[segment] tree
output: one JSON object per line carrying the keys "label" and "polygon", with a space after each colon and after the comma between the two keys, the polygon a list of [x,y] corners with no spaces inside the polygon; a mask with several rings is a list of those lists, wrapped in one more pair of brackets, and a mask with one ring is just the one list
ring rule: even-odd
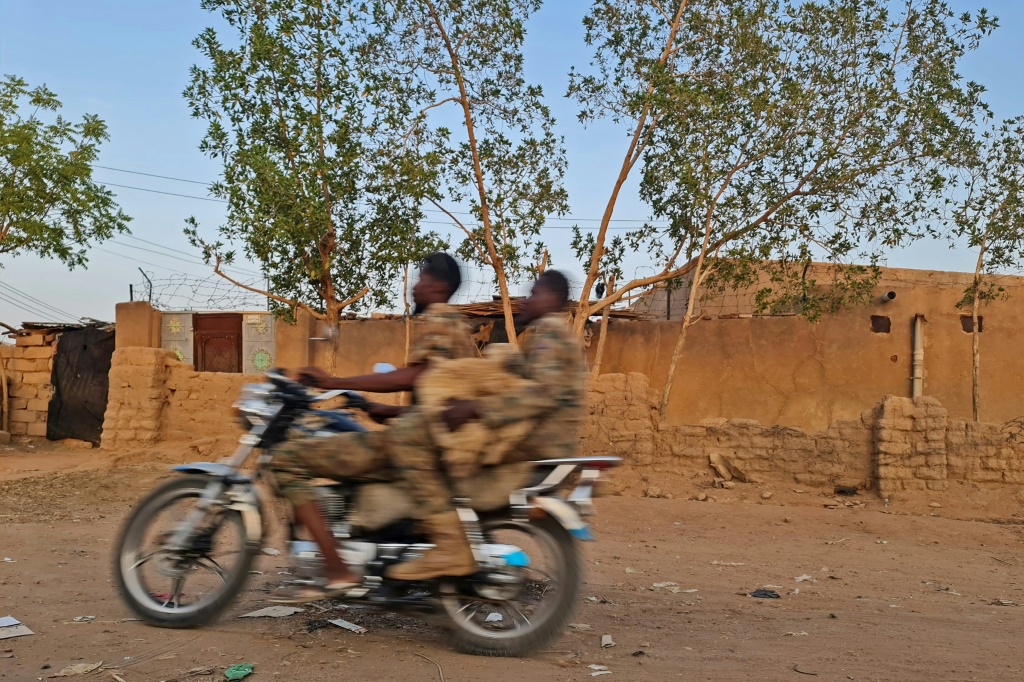
{"label": "tree", "polygon": [[[597,46],[594,75],[574,75],[571,91],[584,106],[583,117],[607,116],[632,124],[631,141],[597,236],[579,239],[590,264],[577,322],[639,288],[683,277],[692,284],[683,326],[690,324],[700,284],[736,286],[769,279],[756,294],[759,310],[788,301],[811,320],[870,295],[884,252],[921,234],[940,214],[953,162],[971,143],[983,87],[963,81],[957,72],[958,60],[997,25],[987,13],[955,16],[943,0],[909,0],[893,12],[884,0],[678,0],[668,13],[658,1],[597,0],[587,20],[588,42]],[[605,257],[620,257],[604,245],[617,194],[633,166],[643,162],[640,192],[664,226],[649,225],[626,236],[627,246],[655,254],[660,268],[653,276],[625,282],[592,307],[585,301]],[[828,282],[817,282],[808,267],[814,259],[832,263]],[[673,357],[678,360],[686,336],[682,332]],[[667,380],[662,410],[671,390],[671,375]]]}
{"label": "tree", "polygon": [[129,217],[120,210],[111,192],[93,180],[92,165],[98,157],[101,144],[109,139],[105,123],[94,115],[85,114],[80,123],[72,123],[60,114],[61,104],[56,95],[44,86],[31,89],[23,79],[6,75],[0,83],[0,255],[28,253],[59,260],[70,268],[87,265],[86,249],[89,245],[128,231]]}
{"label": "tree", "polygon": [[965,190],[953,214],[951,235],[978,252],[971,284],[959,306],[971,310],[972,354],[972,411],[974,421],[979,421],[980,407],[980,334],[982,330],[979,315],[980,305],[1006,296],[1005,289],[998,285],[998,275],[1008,270],[1019,270],[1024,264],[1024,117],[1017,117],[980,133],[976,151],[964,170]]}
{"label": "tree", "polygon": [[[194,116],[208,122],[200,149],[223,163],[222,178],[211,187],[211,193],[228,201],[227,218],[215,242],[202,238],[194,218],[185,232],[222,277],[248,290],[267,296],[279,312],[302,308],[334,329],[344,309],[390,304],[397,280],[405,264],[440,244],[436,235],[419,233],[424,165],[413,149],[389,150],[376,129],[377,115],[365,97],[353,47],[357,28],[343,4],[324,0],[203,0],[202,8],[218,13],[230,28],[230,45],[212,28],[205,29],[193,42],[208,63],[192,67],[190,84],[184,93]],[[222,267],[236,256],[225,244],[240,242],[244,253],[268,274],[268,290],[235,281]]]}
{"label": "tree", "polygon": [[[527,20],[540,6],[540,0],[375,0],[362,4],[369,18],[360,51],[367,70],[368,96],[384,114],[385,128],[399,135],[392,149],[415,150],[415,157],[427,163],[432,184],[425,198],[463,233],[459,255],[492,269],[503,304],[505,323],[510,343],[517,343],[508,285],[526,275],[543,252],[539,231],[548,216],[565,214],[568,199],[562,184],[566,163],[561,139],[554,132],[554,119],[543,101],[542,89],[525,81],[522,51]],[[467,204],[470,212],[464,215],[453,207]]]}

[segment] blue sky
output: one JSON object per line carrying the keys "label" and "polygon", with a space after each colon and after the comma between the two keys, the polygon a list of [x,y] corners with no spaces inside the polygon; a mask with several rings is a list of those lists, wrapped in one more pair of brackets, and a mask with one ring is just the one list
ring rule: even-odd
{"label": "blue sky", "polygon": [[[191,118],[181,94],[197,56],[190,40],[214,19],[200,9],[197,0],[0,0],[0,73],[20,75],[32,84],[46,83],[62,99],[65,114],[77,120],[85,112],[99,115],[108,125],[112,140],[103,147],[101,166],[199,181],[214,180],[219,167],[197,150],[204,126]],[[29,299],[0,287],[0,321],[11,323],[64,316],[57,312],[113,320],[114,303],[128,299],[129,285],[141,283],[140,266],[158,280],[210,274],[181,235],[185,218],[193,214],[210,233],[223,217],[223,204],[111,186],[124,210],[132,217],[133,238],[120,237],[91,251],[89,269],[68,272],[59,264],[26,256],[2,262],[0,281],[36,299]],[[563,98],[570,65],[585,63],[589,55],[582,41],[581,19],[589,4],[583,0],[550,0],[532,22],[526,52],[529,77],[543,85],[566,139],[570,163],[567,181],[574,218],[583,219],[600,217],[627,142],[623,131],[607,124],[585,129],[575,121],[576,106]],[[1002,28],[964,62],[964,75],[989,87],[988,100],[1000,118],[1024,113],[1024,3],[1017,0],[950,0],[955,9],[966,11],[986,6],[1001,19]],[[952,250],[944,243],[920,243],[889,258],[890,266],[962,271],[973,267],[973,257],[965,250]],[[95,175],[102,182],[200,197],[206,193],[201,185],[101,169]],[[556,265],[578,275],[579,269],[567,251],[569,230],[551,229],[546,236]],[[642,221],[649,215],[631,187],[618,206],[615,218]],[[468,286],[468,295],[486,293],[483,282]],[[645,273],[642,263],[632,262],[626,275]],[[471,278],[484,280],[481,272]]]}

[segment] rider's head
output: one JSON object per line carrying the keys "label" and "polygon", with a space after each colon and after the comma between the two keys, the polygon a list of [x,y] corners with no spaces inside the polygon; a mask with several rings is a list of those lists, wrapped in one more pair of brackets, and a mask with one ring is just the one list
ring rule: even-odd
{"label": "rider's head", "polygon": [[531,295],[524,301],[519,317],[522,323],[529,323],[546,315],[560,312],[564,310],[569,299],[570,287],[567,278],[560,272],[556,270],[546,270],[535,282],[531,291]]}
{"label": "rider's head", "polygon": [[451,256],[441,251],[428,256],[420,265],[419,278],[412,290],[412,295],[415,306],[414,314],[421,314],[431,304],[445,303],[451,298],[461,285],[461,275],[459,263]]}

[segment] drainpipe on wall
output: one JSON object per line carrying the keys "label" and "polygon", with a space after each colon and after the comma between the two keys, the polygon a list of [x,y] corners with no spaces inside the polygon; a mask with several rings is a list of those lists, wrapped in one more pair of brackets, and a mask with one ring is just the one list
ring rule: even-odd
{"label": "drainpipe on wall", "polygon": [[918,314],[914,317],[913,330],[912,378],[912,398],[917,398],[923,396],[924,364],[924,332],[923,327],[924,315]]}

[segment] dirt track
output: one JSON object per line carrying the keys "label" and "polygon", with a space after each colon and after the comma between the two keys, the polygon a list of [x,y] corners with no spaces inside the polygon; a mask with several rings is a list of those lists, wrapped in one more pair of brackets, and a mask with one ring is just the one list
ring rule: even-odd
{"label": "dirt track", "polygon": [[[438,630],[419,621],[363,610],[338,611],[339,616],[367,625],[371,633],[361,636],[335,628],[310,629],[307,622],[325,617],[313,610],[287,619],[238,620],[236,615],[259,607],[285,557],[260,557],[257,567],[261,571],[230,614],[213,627],[195,631],[157,630],[129,620],[110,583],[110,545],[125,512],[148,487],[167,474],[165,465],[108,466],[94,453],[51,449],[0,453],[0,555],[15,561],[0,563],[0,616],[13,615],[37,632],[35,636],[0,641],[0,679],[41,680],[69,664],[105,661],[127,682],[166,680],[197,682],[224,679],[221,669],[213,676],[188,676],[193,668],[220,668],[243,660],[257,664],[252,680],[439,680],[435,660],[449,681],[512,679],[547,681],[590,679],[590,663],[608,666],[614,679],[645,680],[1003,680],[1024,679],[1020,648],[1024,608],[992,604],[998,599],[1024,604],[1024,530],[1008,512],[1002,522],[956,520],[932,514],[966,517],[969,510],[949,508],[947,492],[941,510],[929,507],[926,500],[887,508],[878,499],[864,498],[866,506],[824,508],[833,498],[780,486],[717,492],[719,501],[611,498],[600,501],[596,543],[588,545],[588,579],[575,623],[590,626],[572,630],[549,651],[529,660],[484,659],[458,655],[447,649]],[[782,598],[758,601],[745,593],[771,585]],[[979,516],[998,519],[1014,500],[1004,500]],[[671,581],[690,593],[651,589],[654,583]],[[598,642],[606,632],[618,645],[602,651]],[[982,493],[963,490],[962,501],[970,492],[975,517]],[[79,615],[96,615],[94,623],[73,623]],[[90,678],[112,682],[111,670]],[[771,500],[760,499],[762,489],[775,492]]]}

